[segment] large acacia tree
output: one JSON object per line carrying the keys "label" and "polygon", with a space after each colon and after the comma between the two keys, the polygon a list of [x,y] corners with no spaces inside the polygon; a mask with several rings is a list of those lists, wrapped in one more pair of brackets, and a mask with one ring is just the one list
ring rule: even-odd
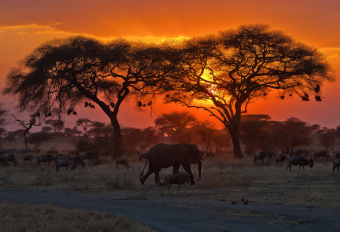
{"label": "large acacia tree", "polygon": [[[297,94],[305,101],[309,100],[311,94],[315,94],[315,100],[320,101],[320,88],[325,80],[333,80],[332,72],[323,55],[314,48],[295,41],[281,31],[272,30],[266,25],[259,24],[255,25],[246,25],[234,30],[223,31],[217,34],[204,37],[199,37],[186,41],[180,49],[182,53],[180,70],[177,76],[169,81],[167,90],[172,90],[167,96],[166,101],[179,103],[191,107],[201,108],[207,111],[222,122],[229,131],[231,136],[235,157],[243,158],[240,145],[239,130],[241,115],[247,112],[247,106],[256,99],[265,97],[270,91],[275,90],[282,99],[293,94]],[[208,100],[211,106],[201,103]]]}
{"label": "large acacia tree", "polygon": [[36,111],[43,112],[46,116],[55,115],[60,115],[65,112],[75,114],[75,107],[84,104],[93,108],[97,105],[109,118],[114,129],[114,147],[117,155],[121,156],[121,131],[117,116],[122,103],[129,97],[135,97],[139,107],[144,106],[152,103],[150,99],[146,100],[146,96],[155,96],[153,86],[172,70],[171,66],[174,62],[167,62],[172,58],[168,54],[172,47],[166,46],[147,45],[140,43],[133,43],[119,39],[105,44],[90,38],[78,36],[65,39],[58,39],[45,43],[33,51],[30,55],[23,59],[17,68],[13,68],[7,76],[7,81],[4,93],[18,96],[20,110]]}

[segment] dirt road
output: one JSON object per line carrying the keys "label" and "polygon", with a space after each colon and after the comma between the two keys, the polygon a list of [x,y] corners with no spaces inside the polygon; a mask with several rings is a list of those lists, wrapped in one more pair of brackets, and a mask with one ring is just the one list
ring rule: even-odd
{"label": "dirt road", "polygon": [[263,204],[254,202],[244,205],[241,201],[236,204],[230,204],[232,202],[201,199],[181,195],[178,197],[170,197],[167,193],[162,198],[158,196],[147,196],[146,199],[138,196],[116,195],[109,195],[75,192],[63,190],[38,190],[16,189],[8,189],[0,188],[0,201],[7,201],[19,203],[38,204],[49,204],[69,208],[91,209],[114,214],[121,215],[149,226],[158,231],[252,231],[336,231],[339,229],[338,222],[340,214],[340,209],[285,205],[283,204]]}

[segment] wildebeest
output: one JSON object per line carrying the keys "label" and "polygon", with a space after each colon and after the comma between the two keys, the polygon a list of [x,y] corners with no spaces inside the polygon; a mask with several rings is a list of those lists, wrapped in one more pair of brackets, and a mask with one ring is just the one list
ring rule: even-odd
{"label": "wildebeest", "polygon": [[276,164],[280,165],[281,166],[282,166],[284,161],[288,158],[287,157],[281,153],[282,154],[279,154],[276,158]]}
{"label": "wildebeest", "polygon": [[81,156],[79,155],[75,156],[68,156],[64,157],[66,158],[72,161],[72,163],[73,161],[75,165],[79,164],[80,165],[83,167],[85,166],[85,164]]}
{"label": "wildebeest", "polygon": [[297,150],[293,150],[290,156],[290,157],[295,156],[305,156],[307,157],[309,153],[310,152],[304,149],[295,149]]}
{"label": "wildebeest", "polygon": [[254,160],[255,164],[256,164],[258,160],[262,160],[262,163],[264,163],[264,160],[267,159],[267,163],[269,164],[269,160],[272,158],[273,154],[273,152],[264,150],[259,152],[258,152],[254,154]]}
{"label": "wildebeest", "polygon": [[79,155],[81,156],[83,160],[89,159],[90,160],[97,159],[98,157],[98,156],[97,152],[93,151],[88,151],[84,152],[80,152]]}
{"label": "wildebeest", "polygon": [[57,154],[54,156],[58,159],[62,159],[67,155],[63,154]]}
{"label": "wildebeest", "polygon": [[127,168],[128,169],[130,168],[128,159],[124,158],[117,158],[116,161],[116,167],[117,169],[120,164],[121,164]]}
{"label": "wildebeest", "polygon": [[318,158],[325,158],[327,160],[330,158],[329,151],[324,150],[320,150],[316,152],[315,151],[314,156],[315,160]]}
{"label": "wildebeest", "polygon": [[338,172],[339,172],[340,163],[340,159],[337,159],[333,161],[333,174],[335,169],[336,167]]}
{"label": "wildebeest", "polygon": [[68,166],[71,166],[71,170],[75,168],[76,166],[74,162],[66,158],[58,160],[56,162],[56,174],[59,171],[60,172],[59,168],[64,167],[65,167],[65,173],[68,168]]}
{"label": "wildebeest", "polygon": [[27,161],[31,163],[33,159],[33,156],[31,155],[27,155],[23,157],[23,162],[24,164],[26,160]]}
{"label": "wildebeest", "polygon": [[177,196],[181,184],[184,184],[185,188],[185,194],[188,195],[186,191],[186,187],[185,183],[190,183],[190,177],[187,173],[183,172],[177,172],[179,173],[170,174],[166,176],[164,182],[159,186],[163,186],[162,192],[161,195],[162,197],[164,189],[168,184],[168,189],[171,196],[173,196],[170,190],[171,184],[178,184]]}
{"label": "wildebeest", "polygon": [[15,166],[16,166],[18,162],[15,160],[15,156],[12,154],[8,154],[4,156],[4,161],[6,166],[8,166],[8,162],[13,162]]}
{"label": "wildebeest", "polygon": [[335,157],[336,159],[340,159],[340,151],[335,151]]}
{"label": "wildebeest", "polygon": [[137,152],[139,159],[140,162],[142,159],[147,159],[148,157],[148,151],[139,151],[141,152]]}
{"label": "wildebeest", "polygon": [[313,167],[313,160],[305,157],[303,156],[298,156],[296,157],[289,157],[288,159],[289,165],[288,163],[287,169],[288,171],[288,167],[289,168],[291,172],[291,166],[294,165],[300,165],[299,171],[300,170],[302,166],[304,170],[304,165],[310,164],[308,165],[311,167]]}
{"label": "wildebeest", "polygon": [[39,163],[39,167],[41,167],[40,164],[40,162],[48,162],[48,166],[52,161],[56,162],[57,160],[57,158],[51,154],[44,154],[46,155],[41,155],[37,157],[37,163],[35,167],[36,169],[36,167]]}

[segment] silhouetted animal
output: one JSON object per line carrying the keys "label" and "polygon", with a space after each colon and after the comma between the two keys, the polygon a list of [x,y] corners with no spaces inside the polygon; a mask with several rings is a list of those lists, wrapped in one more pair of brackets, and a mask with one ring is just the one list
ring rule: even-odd
{"label": "silhouetted animal", "polygon": [[128,159],[124,158],[117,158],[116,161],[116,167],[117,169],[120,164],[127,168],[128,169],[130,168]]}
{"label": "silhouetted animal", "polygon": [[325,158],[327,160],[330,158],[329,151],[323,150],[322,150],[315,152],[314,155],[315,160],[318,158]]}
{"label": "silhouetted animal", "polygon": [[81,156],[83,160],[89,159],[90,160],[97,159],[98,157],[98,156],[97,152],[93,151],[88,151],[84,152],[80,152],[79,155]]}
{"label": "silhouetted animal", "polygon": [[85,165],[85,164],[81,156],[79,155],[75,156],[66,156],[65,158],[70,160],[77,166],[78,164],[82,166],[83,168]]}
{"label": "silhouetted animal", "polygon": [[336,159],[340,159],[340,151],[335,151],[335,157]]}
{"label": "silhouetted animal", "polygon": [[179,173],[170,174],[166,176],[164,182],[159,186],[163,186],[162,192],[161,195],[162,197],[164,189],[168,184],[168,189],[171,196],[173,196],[170,190],[171,184],[178,184],[177,196],[181,184],[184,184],[185,188],[185,192],[187,196],[188,195],[186,190],[186,186],[185,183],[190,183],[190,177],[187,173],[181,172],[177,172]]}
{"label": "silhouetted animal", "polygon": [[8,154],[4,156],[5,161],[4,161],[6,166],[8,166],[8,162],[13,162],[15,166],[19,163],[15,160],[15,156],[12,154]]}
{"label": "silhouetted animal", "polygon": [[23,157],[23,162],[24,164],[26,160],[27,161],[31,163],[33,159],[33,156],[31,155],[27,155]]}
{"label": "silhouetted animal", "polygon": [[40,164],[40,162],[47,162],[49,166],[49,164],[53,161],[56,162],[57,160],[57,158],[51,154],[47,154],[39,156],[37,158],[37,163],[35,167],[36,169],[36,167],[39,163],[39,167],[41,167]]}
{"label": "silhouetted animal", "polygon": [[68,166],[71,166],[71,170],[75,168],[76,166],[74,162],[66,158],[58,160],[56,162],[56,173],[61,171],[59,169],[59,168],[64,167],[65,167],[65,173],[68,168]]}
{"label": "silhouetted animal", "polygon": [[137,153],[139,158],[139,162],[140,161],[143,159],[147,159],[149,157],[148,152],[149,151],[142,151]]}
{"label": "silhouetted animal", "polygon": [[338,172],[339,172],[340,163],[340,159],[337,159],[333,161],[333,174],[335,169],[336,167]]}
{"label": "silhouetted animal", "polygon": [[254,154],[254,160],[255,164],[256,164],[258,160],[262,160],[262,163],[264,163],[264,160],[267,159],[267,163],[269,164],[269,162],[273,155],[273,152],[268,151],[264,150],[265,151],[261,151]]}
{"label": "silhouetted animal", "polygon": [[289,168],[291,172],[291,166],[294,165],[300,165],[299,171],[300,170],[302,166],[304,170],[304,165],[310,164],[308,165],[311,167],[313,167],[313,160],[305,157],[303,156],[298,156],[296,157],[289,157],[288,159],[289,165],[288,163],[287,169],[288,171],[288,167]]}
{"label": "silhouetted animal", "polygon": [[280,165],[281,166],[282,166],[284,161],[288,158],[287,157],[281,153],[282,154],[279,154],[276,158],[276,164]]}

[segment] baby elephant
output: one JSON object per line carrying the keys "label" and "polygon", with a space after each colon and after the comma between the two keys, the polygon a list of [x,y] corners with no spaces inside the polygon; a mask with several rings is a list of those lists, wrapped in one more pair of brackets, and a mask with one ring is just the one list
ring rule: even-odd
{"label": "baby elephant", "polygon": [[161,195],[162,197],[164,189],[168,184],[168,189],[171,196],[173,196],[171,193],[170,188],[171,184],[178,184],[177,196],[178,196],[178,192],[181,184],[184,184],[185,188],[185,192],[187,197],[188,195],[186,191],[186,187],[185,183],[190,183],[190,177],[187,173],[181,172],[177,172],[179,173],[170,174],[166,176],[164,182],[159,186],[163,186],[162,192]]}
{"label": "baby elephant", "polygon": [[124,158],[117,158],[116,161],[116,167],[117,169],[120,164],[121,164],[127,168],[128,169],[130,168],[128,159]]}

